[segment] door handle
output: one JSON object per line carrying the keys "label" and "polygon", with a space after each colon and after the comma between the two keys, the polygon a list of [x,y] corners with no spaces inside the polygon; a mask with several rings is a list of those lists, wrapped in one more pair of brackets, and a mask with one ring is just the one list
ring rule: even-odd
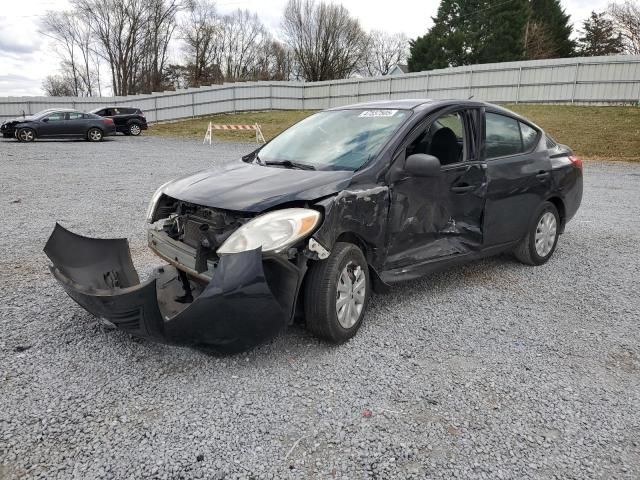
{"label": "door handle", "polygon": [[465,193],[475,189],[477,187],[473,185],[463,184],[459,184],[461,185],[455,185],[451,187],[451,191],[455,193]]}
{"label": "door handle", "polygon": [[544,180],[549,177],[550,173],[548,171],[540,170],[536,176],[536,177],[541,180]]}

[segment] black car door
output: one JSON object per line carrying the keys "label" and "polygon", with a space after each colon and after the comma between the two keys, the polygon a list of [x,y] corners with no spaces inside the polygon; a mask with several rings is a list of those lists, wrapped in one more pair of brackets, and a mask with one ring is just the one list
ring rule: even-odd
{"label": "black car door", "polygon": [[391,202],[385,270],[401,269],[405,272],[419,269],[435,260],[461,256],[479,249],[483,240],[482,221],[486,188],[486,165],[479,158],[479,127],[481,112],[477,109],[450,108],[437,115],[426,119],[425,123],[410,134],[405,141],[395,161],[403,163],[410,154],[425,153],[439,158],[441,166],[439,175],[432,177],[416,177],[400,174],[398,178],[390,180]]}
{"label": "black car door", "polygon": [[53,112],[48,115],[39,121],[38,130],[38,137],[50,137],[63,136],[65,131],[65,122],[66,112]]}
{"label": "black car door", "polygon": [[483,157],[486,161],[489,182],[488,186],[484,225],[486,246],[491,246],[503,244],[519,240],[524,237],[535,210],[549,195],[551,188],[551,164],[546,147],[540,141],[542,133],[535,127],[502,111],[493,111],[489,109],[485,111],[483,132],[484,150]]}

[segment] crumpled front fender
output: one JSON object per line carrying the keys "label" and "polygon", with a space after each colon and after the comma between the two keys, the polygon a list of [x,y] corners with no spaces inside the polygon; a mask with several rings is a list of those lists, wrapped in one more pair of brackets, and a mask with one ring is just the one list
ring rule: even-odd
{"label": "crumpled front fender", "polygon": [[234,352],[249,349],[274,336],[288,323],[301,277],[294,267],[278,270],[278,289],[290,290],[289,294],[275,297],[265,275],[261,249],[221,256],[213,278],[187,308],[174,302],[175,295],[179,294],[176,268],[167,265],[156,270],[155,277],[141,284],[133,264],[126,239],[96,239],[77,235],[57,224],[44,249],[52,263],[51,272],[72,299],[92,314],[131,334],[165,343],[190,346],[223,352]]}

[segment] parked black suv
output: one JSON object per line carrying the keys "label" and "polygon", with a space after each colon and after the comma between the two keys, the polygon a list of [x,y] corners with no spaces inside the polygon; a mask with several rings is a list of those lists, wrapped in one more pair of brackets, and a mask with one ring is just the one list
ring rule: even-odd
{"label": "parked black suv", "polygon": [[103,117],[112,118],[116,127],[116,131],[129,135],[137,136],[141,134],[142,130],[148,130],[147,121],[142,112],[139,108],[127,107],[103,107],[90,112]]}

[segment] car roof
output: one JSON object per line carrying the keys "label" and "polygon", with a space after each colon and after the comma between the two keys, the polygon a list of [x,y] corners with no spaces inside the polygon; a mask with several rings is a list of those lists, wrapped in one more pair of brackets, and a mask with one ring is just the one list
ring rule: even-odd
{"label": "car roof", "polygon": [[327,110],[363,109],[400,109],[420,111],[433,108],[440,108],[446,106],[455,105],[473,107],[483,106],[501,110],[507,112],[509,111],[499,106],[476,100],[468,99],[432,99],[425,98],[421,99],[410,99],[388,100],[375,101],[371,102],[366,102],[331,108]]}
{"label": "car roof", "polygon": [[541,128],[530,120],[510,110],[498,105],[482,101],[470,99],[446,99],[438,100],[437,99],[414,99],[386,100],[353,104],[339,107],[335,107],[328,109],[329,111],[355,109],[399,109],[419,111],[433,110],[450,106],[483,107],[491,110],[497,113],[502,113],[523,121],[541,130]]}

